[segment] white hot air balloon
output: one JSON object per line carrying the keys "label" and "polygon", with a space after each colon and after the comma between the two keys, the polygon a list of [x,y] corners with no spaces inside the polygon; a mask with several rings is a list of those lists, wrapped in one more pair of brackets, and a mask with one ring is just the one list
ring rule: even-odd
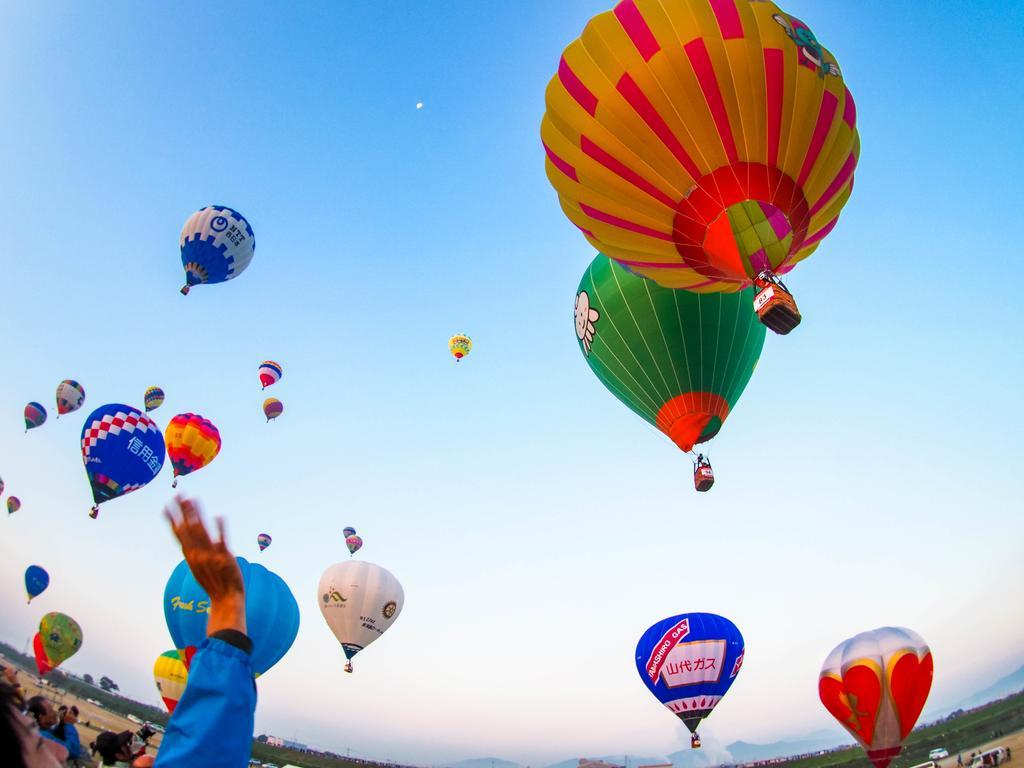
{"label": "white hot air balloon", "polygon": [[404,601],[404,592],[398,580],[386,569],[369,562],[352,560],[337,563],[327,568],[320,579],[318,591],[318,602],[324,618],[341,645],[348,660],[344,671],[352,672],[351,661],[356,654],[381,636],[396,620],[402,609]]}

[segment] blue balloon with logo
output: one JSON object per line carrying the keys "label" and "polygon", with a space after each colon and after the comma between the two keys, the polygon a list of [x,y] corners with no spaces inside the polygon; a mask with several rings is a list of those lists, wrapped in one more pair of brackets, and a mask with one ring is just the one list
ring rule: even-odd
{"label": "blue balloon with logo", "polygon": [[[297,635],[299,624],[299,609],[292,592],[281,577],[262,566],[238,556],[237,561],[241,570],[245,589],[247,634],[253,642],[252,663],[257,676],[263,674],[277,663],[289,650]],[[208,595],[195,579],[184,559],[172,573],[166,585],[163,598],[165,618],[175,649],[200,645],[206,637],[210,600]]]}
{"label": "blue balloon with logo", "polygon": [[739,629],[726,618],[711,613],[688,613],[669,617],[651,626],[641,637],[636,648],[636,668],[647,688],[662,704],[679,717],[693,734],[693,746],[700,746],[696,731],[701,720],[708,716],[732,685],[743,663],[744,641]]}
{"label": "blue balloon with logo", "polygon": [[236,277],[248,266],[254,255],[255,243],[253,231],[246,219],[238,212],[226,206],[208,206],[191,215],[185,223],[180,234],[181,261],[186,273],[186,284],[180,291],[186,296],[192,286],[207,283],[221,283]]}
{"label": "blue balloon with logo", "polygon": [[99,505],[139,489],[153,480],[162,468],[166,454],[164,438],[155,422],[135,407],[114,403],[100,406],[87,417],[81,433],[81,449],[83,461],[95,503],[90,514],[95,520],[99,513]]}
{"label": "blue balloon with logo", "polygon": [[36,565],[30,565],[25,572],[25,586],[29,602],[43,592],[48,587],[50,579],[48,572],[40,566]]}

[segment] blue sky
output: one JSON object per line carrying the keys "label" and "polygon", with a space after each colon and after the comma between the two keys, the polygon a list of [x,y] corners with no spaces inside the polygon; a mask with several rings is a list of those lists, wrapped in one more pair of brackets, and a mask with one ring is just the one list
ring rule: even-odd
{"label": "blue sky", "polygon": [[[430,763],[492,753],[531,763],[590,753],[668,753],[684,744],[683,730],[636,679],[632,647],[648,624],[682,610],[713,610],[734,619],[748,642],[744,672],[703,730],[710,741],[767,740],[831,726],[815,692],[820,661],[845,636],[884,624],[909,625],[931,642],[937,669],[930,706],[951,704],[1021,663],[1024,618],[1006,597],[1024,578],[1019,490],[1022,352],[1018,283],[1021,152],[1023,6],[996,2],[787,3],[837,56],[856,99],[863,148],[855,192],[835,233],[790,279],[806,321],[791,337],[769,339],[754,379],[712,450],[718,482],[710,495],[693,494],[686,457],[603,390],[579,355],[570,315],[576,284],[594,253],[563,216],[545,177],[538,133],[545,89],[562,49],[609,0],[511,3],[164,4],[5,3],[0,8],[0,220],[5,374],[0,379],[0,474],[25,509],[2,522],[0,637],[23,644],[45,611],[64,610],[81,621],[87,641],[69,668],[114,677],[128,694],[157,703],[150,665],[170,644],[161,613],[162,587],[179,557],[158,511],[171,494],[169,468],[147,489],[108,505],[95,523],[77,446],[82,413],[22,435],[21,408],[30,399],[50,406],[57,381],[69,376],[85,384],[88,404],[138,402],[151,383],[168,391],[160,422],[191,409],[219,424],[225,448],[214,464],[181,484],[227,518],[237,553],[257,559],[256,533],[270,531],[275,544],[258,559],[288,580],[303,610],[299,637],[290,654],[261,680],[257,729],[369,756]],[[351,523],[365,538],[364,558],[388,567],[404,584],[407,604],[394,629],[362,655],[352,677],[313,600],[320,572],[346,555],[339,531]],[[214,201],[242,210],[256,231],[256,258],[240,280],[179,296],[178,230],[191,211]],[[286,376],[272,391],[287,407],[278,423],[264,424],[255,367],[266,357],[282,362]],[[21,571],[33,561],[51,570],[51,589],[29,607],[22,602]],[[456,367],[444,345],[459,330],[474,336],[473,356]]]}

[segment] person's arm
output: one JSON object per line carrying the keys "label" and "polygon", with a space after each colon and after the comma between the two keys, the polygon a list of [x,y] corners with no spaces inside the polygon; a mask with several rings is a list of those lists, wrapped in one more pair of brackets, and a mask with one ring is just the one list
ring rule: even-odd
{"label": "person's arm", "polygon": [[246,765],[250,755],[256,702],[256,692],[250,655],[252,643],[246,635],[244,584],[236,560],[226,546],[223,521],[218,519],[218,540],[211,540],[196,503],[178,498],[175,510],[166,513],[194,577],[209,595],[211,600],[206,639],[192,658],[185,690],[169,722],[156,759],[156,768],[215,768]]}

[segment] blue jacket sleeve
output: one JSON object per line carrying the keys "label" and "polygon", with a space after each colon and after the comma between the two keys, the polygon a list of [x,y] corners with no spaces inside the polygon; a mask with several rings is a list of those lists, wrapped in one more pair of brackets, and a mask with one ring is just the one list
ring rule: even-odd
{"label": "blue jacket sleeve", "polygon": [[250,759],[256,701],[256,691],[250,654],[221,639],[213,637],[206,639],[193,657],[185,690],[169,722],[155,762],[156,768],[244,768]]}

